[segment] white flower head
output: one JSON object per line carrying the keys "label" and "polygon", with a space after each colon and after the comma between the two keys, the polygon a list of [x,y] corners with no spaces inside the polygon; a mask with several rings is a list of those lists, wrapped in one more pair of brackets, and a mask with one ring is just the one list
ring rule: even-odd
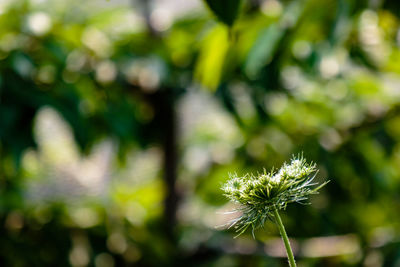
{"label": "white flower head", "polygon": [[316,173],[316,164],[307,162],[301,155],[293,158],[289,164],[285,163],[277,172],[265,173],[256,176],[252,174],[247,174],[241,178],[236,175],[232,175],[222,189],[227,197],[232,201],[238,203],[241,207],[242,215],[233,221],[231,225],[235,227],[239,234],[243,233],[250,225],[254,231],[258,227],[264,225],[265,221],[271,217],[271,212],[275,209],[285,209],[288,203],[297,202],[302,203],[307,200],[309,195],[316,194],[319,189],[324,186],[327,182],[315,187],[316,183],[312,183]]}

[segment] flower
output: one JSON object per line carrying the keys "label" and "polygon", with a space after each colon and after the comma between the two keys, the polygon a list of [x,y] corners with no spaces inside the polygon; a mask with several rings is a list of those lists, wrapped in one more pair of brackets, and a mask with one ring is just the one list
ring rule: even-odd
{"label": "flower", "polygon": [[301,155],[297,157],[292,157],[290,164],[285,163],[277,172],[272,171],[268,174],[264,169],[264,173],[258,175],[248,174],[242,177],[237,177],[237,175],[231,175],[230,178],[222,188],[226,196],[232,201],[241,205],[238,210],[242,212],[242,215],[232,221],[230,227],[233,226],[240,235],[251,226],[253,234],[255,229],[264,225],[267,219],[272,219],[274,209],[285,209],[288,203],[296,202],[304,204],[304,201],[307,200],[309,195],[318,193],[317,191],[327,183],[328,181],[316,187],[317,183],[312,183],[317,171],[316,164],[307,162]]}

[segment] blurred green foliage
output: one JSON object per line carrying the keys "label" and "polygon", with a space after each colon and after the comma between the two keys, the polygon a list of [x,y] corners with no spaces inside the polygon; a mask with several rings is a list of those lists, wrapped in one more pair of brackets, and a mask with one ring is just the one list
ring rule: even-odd
{"label": "blurred green foliage", "polygon": [[133,1],[133,5],[123,1],[2,0],[0,5],[0,261],[3,266],[285,266],[285,256],[276,241],[278,230],[268,223],[254,241],[250,234],[234,240],[232,231],[215,229],[232,218],[220,213],[231,209],[220,188],[232,171],[239,175],[279,166],[293,154],[301,152],[319,165],[318,181],[326,177],[332,181],[307,206],[291,205],[283,217],[288,233],[299,244],[295,252],[299,266],[396,266],[400,263],[400,70],[399,5],[397,1],[315,0],[249,0],[231,8],[228,15],[220,7],[210,6],[222,23],[214,19],[202,1]]}

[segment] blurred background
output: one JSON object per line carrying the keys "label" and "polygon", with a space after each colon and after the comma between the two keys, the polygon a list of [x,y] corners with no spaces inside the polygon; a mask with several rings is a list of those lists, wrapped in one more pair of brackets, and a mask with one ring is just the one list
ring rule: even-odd
{"label": "blurred background", "polygon": [[243,174],[278,167],[294,154],[301,153],[318,165],[317,182],[332,180],[320,193],[311,198],[312,205],[291,204],[282,214],[299,266],[400,266],[400,3],[395,0],[244,0],[237,19],[231,29],[219,21],[201,0],[0,0],[0,266],[7,266],[287,266],[286,255],[276,227],[272,222],[256,233],[256,240],[248,233],[234,239],[235,233],[222,227],[235,215],[225,213],[233,208],[219,189],[231,173]]}

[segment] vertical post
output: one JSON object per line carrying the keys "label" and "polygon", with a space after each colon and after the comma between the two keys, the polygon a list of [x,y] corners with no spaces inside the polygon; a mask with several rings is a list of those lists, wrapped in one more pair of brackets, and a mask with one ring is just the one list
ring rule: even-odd
{"label": "vertical post", "polygon": [[164,150],[164,177],[166,189],[164,216],[165,219],[167,232],[172,238],[174,229],[176,222],[176,216],[179,197],[176,186],[177,172],[177,141],[176,120],[175,103],[172,89],[168,88],[166,94],[161,100],[163,103],[163,113],[162,115],[164,123],[164,138],[163,142]]}

